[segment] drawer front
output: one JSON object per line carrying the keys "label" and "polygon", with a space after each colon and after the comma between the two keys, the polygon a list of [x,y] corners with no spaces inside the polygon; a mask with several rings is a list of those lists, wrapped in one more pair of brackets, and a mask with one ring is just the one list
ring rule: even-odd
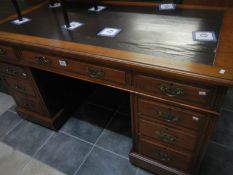
{"label": "drawer front", "polygon": [[192,156],[187,154],[182,154],[184,153],[177,152],[171,149],[168,149],[164,147],[153,144],[151,142],[144,140],[140,140],[140,152],[141,154],[158,161],[161,163],[174,167],[178,169],[186,171],[191,168],[192,160]]}
{"label": "drawer front", "polygon": [[34,96],[36,96],[35,93],[35,92],[30,82],[26,80],[20,80],[14,79],[7,77],[9,78],[5,78],[5,80],[7,84],[13,91],[23,94]]}
{"label": "drawer front", "polygon": [[13,95],[16,101],[18,106],[22,107],[30,111],[36,112],[42,114],[46,114],[43,109],[40,103],[40,101],[39,103],[36,99],[30,98],[25,97],[25,96],[15,94]]}
{"label": "drawer front", "polygon": [[207,120],[207,117],[201,114],[178,108],[169,106],[149,100],[141,98],[139,98],[138,101],[138,113],[143,116],[162,121],[168,124],[173,124],[177,126],[184,127],[198,131],[204,126]]}
{"label": "drawer front", "polygon": [[11,65],[9,64],[0,63],[0,71],[5,74],[8,75],[15,77],[16,77],[24,79],[28,79],[29,76],[26,70],[20,67]]}
{"label": "drawer front", "polygon": [[108,67],[89,64],[72,60],[68,59],[59,58],[54,56],[32,52],[26,51],[22,51],[22,55],[24,60],[28,62],[42,66],[47,66],[57,68],[60,70],[64,70],[72,72],[81,74],[93,79],[97,79],[107,81],[124,85],[125,83],[126,85],[126,73],[125,71],[112,68],[108,68]]}
{"label": "drawer front", "polygon": [[17,58],[13,48],[1,45],[0,46],[0,59],[5,60],[10,60],[8,59],[17,60]]}
{"label": "drawer front", "polygon": [[183,84],[174,82],[172,81],[164,80],[157,78],[150,77],[142,75],[136,75],[135,78],[135,83],[137,90],[142,91],[146,93],[149,93],[155,96],[162,97],[162,98],[174,101],[191,104],[196,104],[194,105],[200,106],[211,107],[212,105],[213,92],[214,90],[210,88],[205,88],[194,85]]}
{"label": "drawer front", "polygon": [[139,121],[139,132],[141,136],[146,136],[152,138],[155,142],[159,141],[162,144],[168,145],[170,147],[179,147],[183,149],[185,149],[189,151],[194,151],[196,147],[198,141],[198,137],[194,135],[186,133],[183,132],[176,129],[169,128],[163,125],[152,123],[148,121],[141,119]]}

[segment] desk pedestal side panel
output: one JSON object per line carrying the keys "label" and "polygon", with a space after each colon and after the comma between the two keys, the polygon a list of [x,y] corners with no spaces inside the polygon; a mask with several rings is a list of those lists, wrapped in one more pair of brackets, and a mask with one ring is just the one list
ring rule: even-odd
{"label": "desk pedestal side panel", "polygon": [[131,95],[131,100],[133,108],[132,115],[133,148],[130,154],[130,161],[135,164],[143,168],[158,174],[165,175],[186,175],[197,174],[199,173],[200,165],[206,151],[213,127],[218,115],[202,112],[192,111],[192,109],[164,104],[152,98],[141,96],[143,95]]}
{"label": "desk pedestal side panel", "polygon": [[44,98],[39,89],[30,70],[28,68],[0,62],[0,66],[2,71],[6,71],[0,73],[2,81],[9,91],[15,100],[17,105],[16,111],[20,114],[20,116],[26,119],[34,122],[49,128],[56,130],[63,124],[65,115],[64,112],[67,112],[62,108],[58,109],[55,111],[50,109],[47,105]]}
{"label": "desk pedestal side panel", "polygon": [[54,110],[49,107],[45,99],[46,97],[42,94],[40,89],[29,67],[22,66],[18,64],[19,60],[17,53],[14,49],[8,46],[4,46],[0,45],[1,52],[0,61],[0,76],[4,84],[8,89],[10,93],[16,101],[17,107],[16,109],[20,116],[26,119],[42,125],[49,128],[56,130],[63,124],[65,120],[67,115],[67,111],[62,107],[58,107]]}
{"label": "desk pedestal side panel", "polygon": [[219,115],[219,111],[227,88],[207,84],[203,85],[197,81],[190,81],[190,82],[172,79],[168,77],[163,77],[156,75],[146,75],[142,73],[134,73],[133,78],[133,85],[136,91],[142,94],[131,94],[132,118],[133,147],[130,156],[131,162],[154,173],[164,175],[189,175],[198,174],[202,160],[206,151],[213,128],[215,122]]}

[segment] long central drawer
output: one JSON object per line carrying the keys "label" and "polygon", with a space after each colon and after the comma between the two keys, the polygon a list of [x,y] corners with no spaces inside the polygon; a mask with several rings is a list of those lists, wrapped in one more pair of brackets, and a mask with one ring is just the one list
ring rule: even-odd
{"label": "long central drawer", "polygon": [[66,58],[62,58],[58,56],[56,56],[40,53],[28,51],[23,51],[21,52],[22,58],[23,60],[29,63],[35,64],[39,66],[56,68],[60,71],[68,71],[80,74],[89,77],[87,78],[102,80],[109,82],[116,83],[120,85],[125,85],[126,83],[126,72],[123,70],[117,69],[115,68],[92,64],[82,62],[71,59]]}

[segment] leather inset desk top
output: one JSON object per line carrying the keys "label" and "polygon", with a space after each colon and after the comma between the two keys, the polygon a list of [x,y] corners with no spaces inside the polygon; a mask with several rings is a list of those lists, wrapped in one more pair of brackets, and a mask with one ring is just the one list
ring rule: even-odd
{"label": "leather inset desk top", "polygon": [[[17,26],[7,22],[0,26],[0,30],[14,33],[23,34],[73,42],[92,45],[120,50],[124,50],[139,53],[156,56],[156,57],[180,60],[202,64],[213,65],[215,57],[215,53],[217,46],[217,42],[201,42],[193,41],[192,36],[192,31],[215,31],[218,38],[224,13],[222,11],[179,9],[172,11],[159,11],[154,7],[142,7],[112,6],[108,6],[107,9],[99,13],[91,12],[87,10],[90,7],[71,4],[68,7],[69,16],[71,21],[77,21],[85,24],[83,26],[72,31],[68,31],[61,27],[64,23],[61,9],[50,9],[46,6],[43,7],[26,15],[26,17],[31,18],[32,21],[21,26]],[[117,36],[113,38],[97,36],[97,33],[105,27],[121,28],[122,30]]]}

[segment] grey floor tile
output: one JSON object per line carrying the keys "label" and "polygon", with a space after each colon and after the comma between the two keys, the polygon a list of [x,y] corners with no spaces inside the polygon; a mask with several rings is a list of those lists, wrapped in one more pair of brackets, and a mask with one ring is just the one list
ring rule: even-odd
{"label": "grey floor tile", "polygon": [[122,98],[124,98],[125,94],[121,91],[114,89],[102,86],[100,86],[96,88],[88,98],[87,101],[94,104],[100,105],[113,110],[117,109],[120,105],[122,101]]}
{"label": "grey floor tile", "polygon": [[216,142],[233,148],[233,112],[229,111],[223,111],[222,115],[221,115],[216,124],[212,138],[212,140]]}
{"label": "grey floor tile", "polygon": [[31,159],[30,157],[20,152],[14,150],[10,147],[9,146],[4,144],[0,142],[0,174],[3,175],[16,175]]}
{"label": "grey floor tile", "polygon": [[216,159],[208,157],[205,157],[204,162],[203,160],[200,172],[200,175],[228,175],[224,173],[222,172],[224,172],[223,167],[223,166],[222,162],[216,160]]}
{"label": "grey floor tile", "polygon": [[56,133],[48,142],[37,154],[35,158],[43,162],[60,171],[69,175],[73,175],[73,174],[80,165],[84,158],[90,150],[91,149],[91,145],[61,133]]}
{"label": "grey floor tile", "polygon": [[0,140],[2,140],[7,133],[21,121],[22,119],[15,113],[7,111],[8,112],[6,112],[0,116]]}
{"label": "grey floor tile", "polygon": [[225,147],[222,147],[222,146],[212,142],[209,145],[207,153],[201,167],[200,175],[232,175],[233,169],[233,149],[229,149]]}
{"label": "grey floor tile", "polygon": [[[0,92],[7,94],[8,94],[8,90],[7,89],[3,84],[2,80],[0,78]],[[1,16],[1,15],[0,14],[0,16]]]}
{"label": "grey floor tile", "polygon": [[103,150],[98,148],[94,148],[88,158],[77,173],[76,175],[135,175],[137,168],[130,164],[130,162],[126,159],[120,157],[116,155]]}
{"label": "grey floor tile", "polygon": [[97,139],[112,116],[113,115],[113,111],[104,109],[93,105],[83,104],[78,110],[66,123],[61,130],[70,134],[92,143],[95,143]]}
{"label": "grey floor tile", "polygon": [[128,157],[128,155],[132,146],[131,131],[131,121],[129,117],[124,115],[121,115],[117,114],[111,122],[109,126],[105,129],[98,142],[97,141],[97,145],[114,152],[123,156]]}
{"label": "grey floor tile", "polygon": [[[227,148],[222,145],[219,144],[214,142],[210,141],[207,149],[206,156],[217,159],[220,161],[224,161],[224,160],[228,154],[229,153],[231,152],[230,148]],[[233,151],[233,148],[232,149]]]}
{"label": "grey floor tile", "polygon": [[130,101],[129,96],[125,96],[127,97],[123,98],[122,102],[118,110],[119,113],[124,114],[130,116],[131,113],[130,108]]}
{"label": "grey floor tile", "polygon": [[18,106],[14,105],[7,110],[9,111],[17,113],[16,112],[16,107]]}
{"label": "grey floor tile", "polygon": [[50,130],[33,123],[27,121],[23,121],[12,131],[3,139],[3,143],[4,142],[9,145],[16,149],[21,151],[29,155],[33,155],[49,137],[52,133],[52,131]]}
{"label": "grey floor tile", "polygon": [[157,175],[150,172],[140,169],[137,175]]}
{"label": "grey floor tile", "polygon": [[11,96],[4,93],[0,92],[0,115],[5,112],[6,112],[7,109],[16,104],[15,103],[15,102]]}
{"label": "grey floor tile", "polygon": [[210,157],[206,156],[208,157],[205,157],[204,161],[203,161],[200,173],[200,175],[232,175],[233,170],[232,159],[231,162],[227,161],[228,160],[224,161],[220,161],[217,159]]}
{"label": "grey floor tile", "polygon": [[233,88],[229,88],[229,89],[225,97],[224,108],[225,108],[229,109],[233,111]]}
{"label": "grey floor tile", "polygon": [[65,174],[45,164],[41,162],[34,159],[33,159],[16,175],[65,175]]}

